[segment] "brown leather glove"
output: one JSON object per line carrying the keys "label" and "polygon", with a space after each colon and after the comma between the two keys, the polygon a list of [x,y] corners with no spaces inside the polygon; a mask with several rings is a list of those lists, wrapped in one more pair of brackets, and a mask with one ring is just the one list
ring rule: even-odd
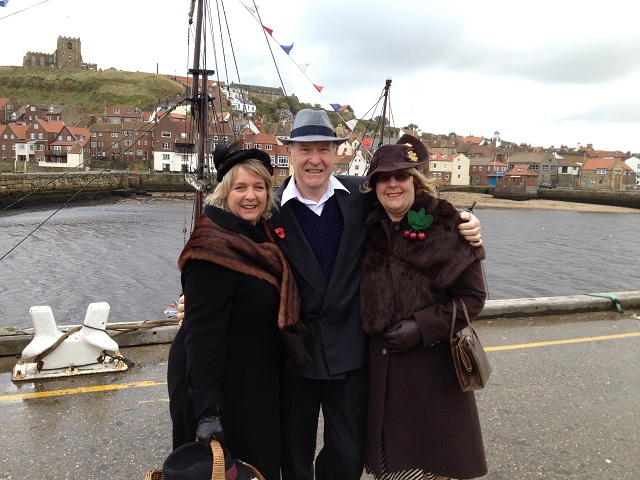
{"label": "brown leather glove", "polygon": [[384,345],[388,347],[392,353],[401,353],[409,350],[421,343],[422,337],[417,321],[413,319],[406,320],[403,320],[393,325],[383,332],[380,337]]}

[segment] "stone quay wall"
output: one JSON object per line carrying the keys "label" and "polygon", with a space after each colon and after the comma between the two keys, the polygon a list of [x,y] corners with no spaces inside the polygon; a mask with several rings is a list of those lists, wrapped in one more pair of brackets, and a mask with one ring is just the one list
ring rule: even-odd
{"label": "stone quay wall", "polygon": [[186,183],[183,174],[160,173],[133,173],[121,171],[117,172],[90,172],[48,173],[4,173],[0,175],[0,208],[16,208],[63,203],[70,201],[90,200],[113,195],[123,196],[137,193],[152,192],[174,192],[193,191],[192,187]]}
{"label": "stone quay wall", "polygon": [[[104,171],[20,173],[0,173],[0,208],[17,208],[62,203],[69,201],[89,200],[112,195],[124,196],[149,192],[193,192],[193,188],[185,181],[183,173],[152,172]],[[563,201],[609,205],[640,209],[640,190],[620,191],[608,191],[561,189],[537,189],[536,195],[527,195],[526,198],[536,198]],[[445,187],[441,190],[453,191],[457,190],[493,194],[493,187],[468,186]]]}

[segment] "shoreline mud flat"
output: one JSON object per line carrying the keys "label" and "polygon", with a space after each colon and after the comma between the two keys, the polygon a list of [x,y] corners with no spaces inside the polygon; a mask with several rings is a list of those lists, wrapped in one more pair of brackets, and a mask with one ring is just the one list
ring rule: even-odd
{"label": "shoreline mud flat", "polygon": [[477,202],[473,210],[492,209],[533,210],[545,210],[587,212],[632,213],[640,214],[640,209],[605,205],[541,199],[514,200],[495,198],[490,194],[485,194],[453,191],[451,192],[442,191],[439,197],[449,201],[459,208],[467,208],[475,201]]}

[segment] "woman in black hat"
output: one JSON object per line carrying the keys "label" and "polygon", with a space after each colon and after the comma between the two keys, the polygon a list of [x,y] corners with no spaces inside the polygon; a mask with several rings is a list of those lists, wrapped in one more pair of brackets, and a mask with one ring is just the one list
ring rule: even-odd
{"label": "woman in black hat", "polygon": [[273,168],[268,154],[258,149],[240,150],[234,145],[220,145],[213,153],[219,185],[207,199],[205,208],[179,258],[183,291],[188,303],[185,319],[172,344],[168,364],[168,383],[173,431],[173,449],[198,439],[206,450],[212,438],[217,439],[232,455],[255,466],[267,480],[280,478],[279,364],[283,345],[302,362],[305,355],[298,329],[299,294],[286,260],[276,245],[266,223],[273,205]]}
{"label": "woman in black hat", "polygon": [[[370,378],[365,462],[368,470],[379,479],[467,479],[486,475],[487,468],[477,408],[473,392],[462,392],[454,369],[449,342],[452,315],[451,298],[464,300],[472,320],[482,310],[486,296],[481,264],[485,254],[483,247],[474,248],[458,233],[459,213],[450,203],[435,197],[435,189],[417,167],[428,162],[426,148],[417,141],[409,143],[382,146],[374,153],[364,190],[370,195],[376,195],[378,204],[367,218],[368,235],[362,266],[360,305],[363,328],[369,335]],[[456,331],[467,325],[461,310],[457,316]]]}

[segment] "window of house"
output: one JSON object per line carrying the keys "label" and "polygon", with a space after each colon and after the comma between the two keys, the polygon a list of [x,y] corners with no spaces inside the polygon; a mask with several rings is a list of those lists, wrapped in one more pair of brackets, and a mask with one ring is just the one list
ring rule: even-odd
{"label": "window of house", "polygon": [[165,150],[170,150],[171,148],[171,144],[167,142],[163,142],[162,145],[162,149]]}
{"label": "window of house", "polygon": [[598,169],[597,170],[597,174],[600,175],[605,175],[606,173],[606,169],[600,168]]}
{"label": "window of house", "polygon": [[114,108],[113,111],[114,114],[120,114],[120,109],[118,108]]}
{"label": "window of house", "polygon": [[461,174],[457,174],[457,179],[461,179]]}
{"label": "window of house", "polygon": [[539,170],[539,165],[535,164],[531,165],[529,165],[529,169],[535,171]]}
{"label": "window of house", "polygon": [[60,154],[62,153],[61,146],[54,146],[53,149],[54,154]]}
{"label": "window of house", "polygon": [[69,135],[66,137],[67,141],[67,142],[71,142],[72,141],[72,137]]}
{"label": "window of house", "polygon": [[58,141],[62,141],[62,137],[60,134],[57,138]]}
{"label": "window of house", "polygon": [[125,146],[129,147],[133,145],[133,141],[131,140],[125,140],[124,143]]}
{"label": "window of house", "polygon": [[111,132],[111,138],[116,138],[118,137],[118,133],[116,132]]}
{"label": "window of house", "polygon": [[262,148],[262,144],[256,144],[255,143],[254,148],[259,149],[261,150]]}
{"label": "window of house", "polygon": [[437,168],[437,162],[433,162],[433,164],[432,168],[435,168],[433,169]]}
{"label": "window of house", "polygon": [[483,171],[483,167],[481,166],[479,166],[478,169],[479,171]]}
{"label": "window of house", "polygon": [[547,171],[550,170],[550,165],[543,165],[542,169],[543,171]]}
{"label": "window of house", "polygon": [[39,130],[39,123],[38,125],[37,123],[33,125],[33,128],[37,130],[38,128]]}
{"label": "window of house", "polygon": [[449,174],[447,173],[444,178],[447,180],[450,178]]}
{"label": "window of house", "polygon": [[30,139],[33,140],[35,140],[35,133],[31,133],[30,135]]}
{"label": "window of house", "polygon": [[116,149],[118,148],[118,142],[115,142],[111,143],[111,148]]}
{"label": "window of house", "polygon": [[287,176],[288,174],[288,170],[286,169],[279,169],[279,176]]}
{"label": "window of house", "polygon": [[161,134],[162,137],[165,138],[171,138],[171,132],[166,131],[162,131]]}
{"label": "window of house", "polygon": [[462,165],[459,164],[457,167],[458,170],[461,170],[462,169]]}
{"label": "window of house", "polygon": [[273,149],[273,145],[269,144],[265,144],[265,150],[270,151]]}
{"label": "window of house", "polygon": [[170,158],[170,154],[162,154],[162,160],[169,160]]}
{"label": "window of house", "polygon": [[517,172],[522,173],[520,172],[524,172],[524,168],[519,168],[518,167]]}

